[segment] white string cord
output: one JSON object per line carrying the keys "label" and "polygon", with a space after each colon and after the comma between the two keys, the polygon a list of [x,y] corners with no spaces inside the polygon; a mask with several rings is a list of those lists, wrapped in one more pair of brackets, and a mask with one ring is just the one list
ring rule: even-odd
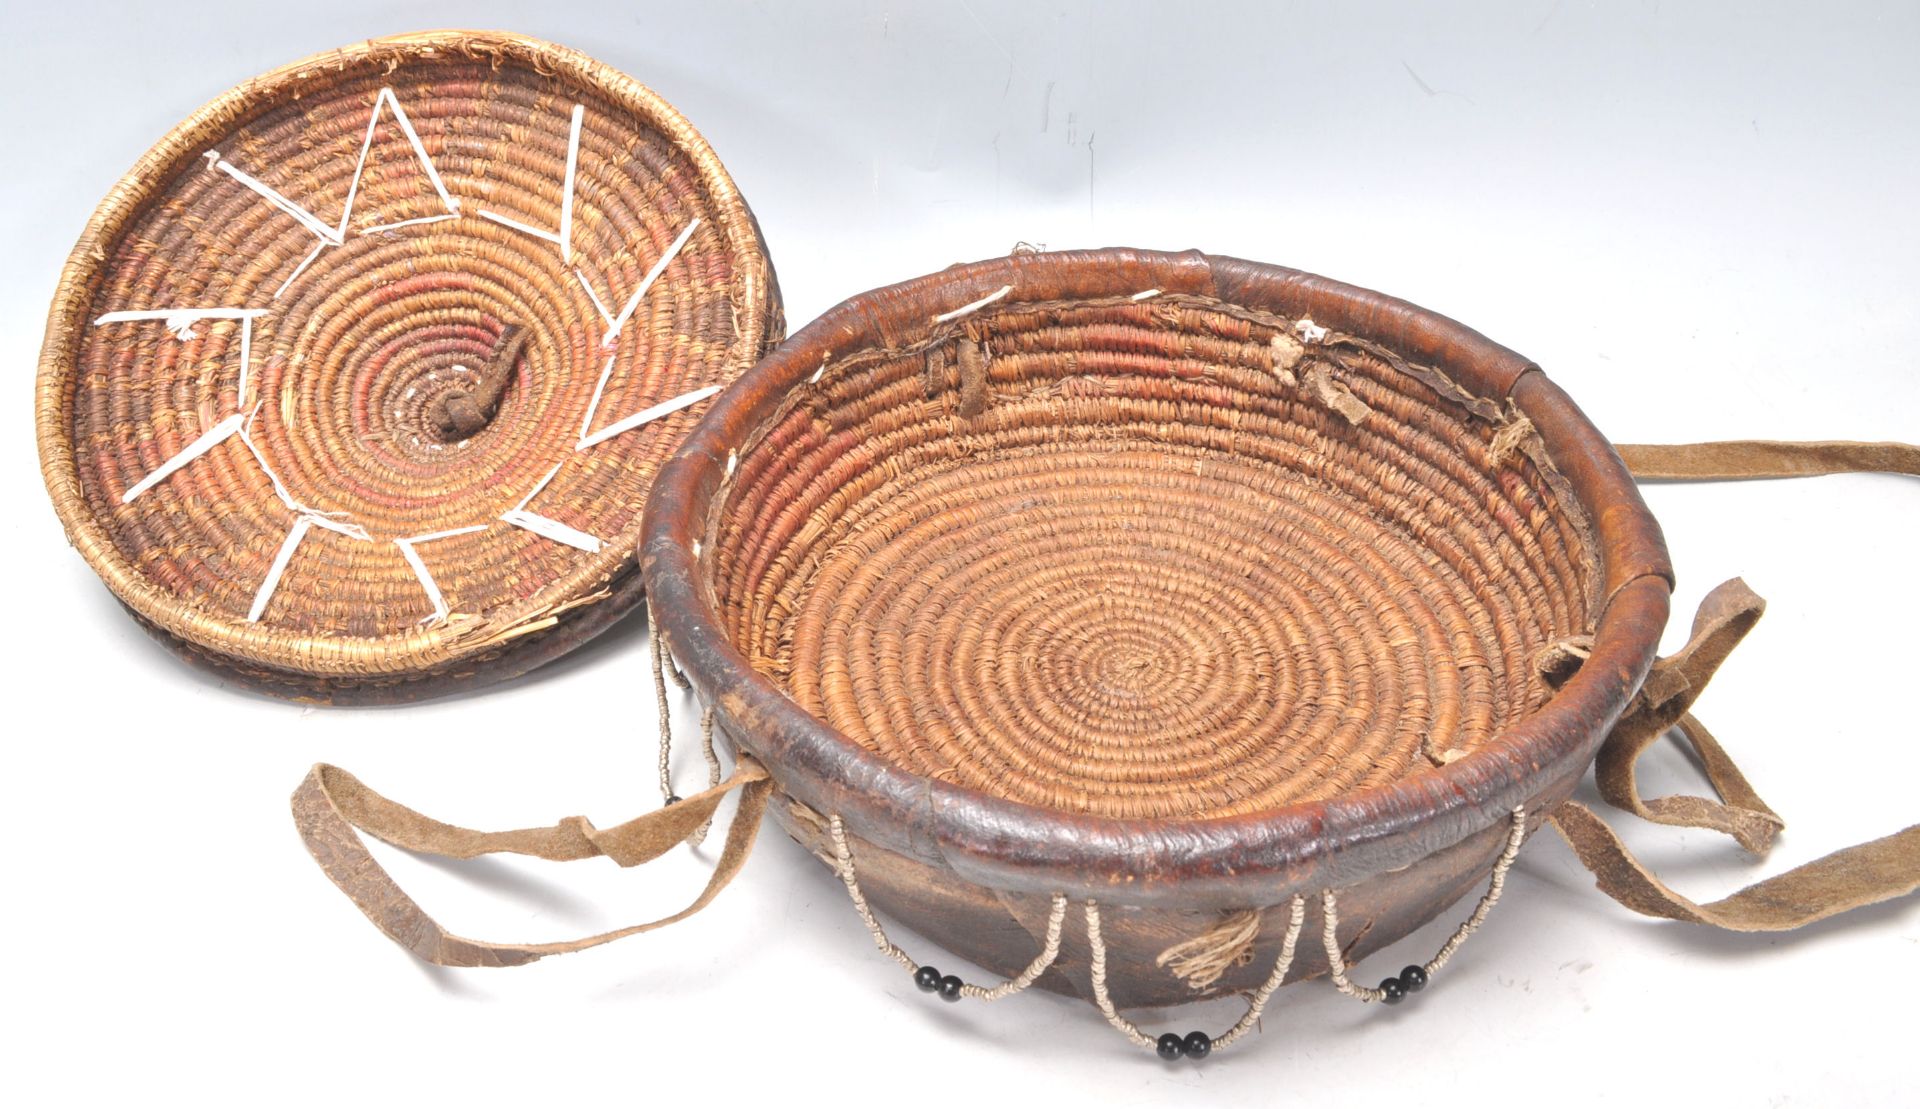
{"label": "white string cord", "polygon": [[216,151],[208,151],[205,156],[214,167],[264,198],[275,207],[293,218],[326,245],[340,245],[342,234],[293,201],[258,179],[232,165]]}
{"label": "white string cord", "polygon": [[309,519],[312,524],[361,541],[368,541],[371,537],[364,527],[344,518],[346,513],[324,511],[313,508],[295,500],[252,438],[251,426],[260,406],[256,404],[239,428],[237,434],[269,481],[277,496],[288,509],[299,515]]}
{"label": "white string cord", "polygon": [[[459,203],[449,192],[405,110],[391,88],[382,88],[374,109],[374,117],[377,118],[382,100],[391,109],[395,118],[442,203],[450,214],[460,214]],[[347,217],[343,214],[341,230],[343,236]],[[372,133],[372,126],[370,122],[369,141]]]}
{"label": "white string cord", "polygon": [[250,315],[242,318],[242,325],[239,357],[241,362],[236,391],[236,407],[240,410],[247,410],[251,357],[252,323],[254,317]]}
{"label": "white string cord", "polygon": [[573,273],[605,323],[610,327],[614,321],[614,316],[598,296],[591,283],[580,269],[575,266]]}
{"label": "white string cord", "polygon": [[578,440],[584,442],[590,434],[592,424],[616,361],[616,356],[609,355],[600,374],[581,423]]}
{"label": "white string cord", "polygon": [[276,290],[271,299],[276,301],[291,287],[293,283],[317,258],[322,250],[333,244],[323,241],[316,244],[294,270]]}
{"label": "white string cord", "polygon": [[572,265],[571,238],[573,216],[575,185],[581,133],[585,109],[583,104],[576,104],[573,109],[570,126],[569,143],[563,186],[559,233],[563,264]]}
{"label": "white string cord", "polygon": [[510,525],[524,529],[551,541],[591,553],[598,553],[604,546],[603,541],[597,537],[550,518],[521,509],[514,509],[502,514],[499,518]]}
{"label": "white string cord", "polygon": [[93,320],[95,326],[109,323],[163,320],[168,330],[176,339],[185,342],[198,336],[192,325],[204,319],[250,320],[267,314],[268,309],[256,309],[209,307],[187,307],[107,312]]}
{"label": "white string cord", "polygon": [[499,517],[502,521],[532,532],[550,540],[592,553],[600,552],[604,544],[599,538],[553,519],[527,510],[526,506],[552,481],[564,462],[555,464],[529,491],[517,504]]}

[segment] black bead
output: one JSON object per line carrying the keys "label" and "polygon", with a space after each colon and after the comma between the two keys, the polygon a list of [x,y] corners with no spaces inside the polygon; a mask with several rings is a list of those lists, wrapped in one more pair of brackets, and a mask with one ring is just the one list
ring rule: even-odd
{"label": "black bead", "polygon": [[1193,1031],[1184,1039],[1183,1048],[1186,1056],[1195,1060],[1202,1059],[1208,1056],[1212,1048],[1211,1036],[1201,1031]]}
{"label": "black bead", "polygon": [[1160,1036],[1156,1043],[1156,1051],[1164,1060],[1178,1060],[1186,1054],[1186,1043],[1178,1033],[1169,1032]]}
{"label": "black bead", "polygon": [[957,1002],[962,996],[963,981],[958,976],[948,975],[939,979],[937,985],[937,991],[942,1000],[950,1002]]}
{"label": "black bead", "polygon": [[914,975],[914,982],[919,989],[924,992],[933,992],[938,989],[942,976],[936,968],[929,966],[919,966]]}
{"label": "black bead", "polygon": [[1428,975],[1424,968],[1420,966],[1409,966],[1404,968],[1399,977],[1401,982],[1408,993],[1417,993],[1426,988],[1429,980]]}
{"label": "black bead", "polygon": [[1380,983],[1379,988],[1383,995],[1382,1000],[1389,1005],[1398,1004],[1404,1000],[1408,991],[1406,985],[1397,977],[1389,977]]}

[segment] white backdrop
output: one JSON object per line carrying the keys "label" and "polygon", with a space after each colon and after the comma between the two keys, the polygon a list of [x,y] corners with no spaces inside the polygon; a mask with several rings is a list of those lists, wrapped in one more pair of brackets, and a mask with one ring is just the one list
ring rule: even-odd
{"label": "white backdrop", "polygon": [[[1616,441],[1717,437],[1920,438],[1920,14],[1914,7],[1524,3],[1461,6],[1279,5],[510,3],[15,4],[0,57],[7,167],[0,177],[0,343],[15,378],[0,462],[8,582],[4,948],[9,1102],[154,1101],[166,1090],[211,1103],[651,1103],[776,1098],[788,1104],[1103,1104],[1553,1098],[1574,1103],[1657,1103],[1669,1082],[1714,1105],[1912,1104],[1912,996],[1920,975],[1920,899],[1782,936],[1736,937],[1636,918],[1609,903],[1550,834],[1529,844],[1498,912],[1421,1003],[1383,1012],[1310,985],[1282,992],[1260,1035],[1203,1066],[1169,1066],[1124,1044],[1087,1005],[1037,993],[993,1006],[931,1004],[871,946],[833,877],[783,837],[770,833],[734,888],[691,924],[519,971],[440,971],[418,964],[371,929],[311,866],[290,828],[285,797],[313,760],[341,762],[387,793],[469,826],[514,827],[583,811],[604,825],[652,804],[653,712],[637,625],[509,689],[401,711],[317,711],[248,697],[178,665],[145,638],[63,541],[36,474],[29,381],[57,272],[95,201],[150,143],[204,101],[259,70],[358,38],[436,26],[499,26],[558,40],[616,64],[661,92],[709,136],[760,217],[796,325],[850,293],[1030,243],[1198,248],[1298,266],[1397,294],[1460,319],[1541,361]],[[1703,899],[1920,818],[1920,734],[1910,710],[1920,483],[1868,476],[1649,491],[1682,575],[1670,647],[1708,587],[1741,573],[1773,606],[1699,707],[1790,828],[1757,867],[1719,836],[1618,820],[1631,845],[1681,888]],[[680,853],[642,872],[497,861],[435,866],[381,853],[450,928],[494,939],[548,940],[647,918],[688,898],[711,856]],[[1369,981],[1437,945],[1445,920],[1366,963]],[[1151,1019],[1152,1028],[1224,1028],[1236,1006],[1218,1003]],[[1683,758],[1651,755],[1650,791],[1697,788]]]}

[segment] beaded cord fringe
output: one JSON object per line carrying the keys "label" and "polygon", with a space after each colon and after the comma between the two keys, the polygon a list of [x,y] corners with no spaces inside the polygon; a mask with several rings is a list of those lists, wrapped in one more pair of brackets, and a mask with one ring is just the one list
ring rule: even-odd
{"label": "beaded cord fringe", "polygon": [[[1289,923],[1270,975],[1250,997],[1245,1014],[1219,1037],[1196,1030],[1184,1036],[1170,1031],[1154,1038],[1121,1014],[1110,996],[1107,980],[1107,953],[1097,901],[1084,902],[1090,958],[1090,980],[1096,1006],[1110,1025],[1137,1046],[1150,1049],[1169,1061],[1185,1058],[1202,1059],[1232,1045],[1257,1026],[1274,992],[1286,981],[1304,925],[1306,898],[1296,894],[1290,902]],[[842,816],[833,813],[827,824],[837,870],[855,910],[880,952],[910,971],[917,988],[953,1003],[966,998],[993,1002],[1023,991],[1049,969],[1058,958],[1067,904],[1065,894],[1054,893],[1041,952],[1019,975],[991,987],[977,986],[914,959],[888,937],[860,887]],[[1324,944],[1332,984],[1342,993],[1361,1001],[1394,1005],[1423,990],[1484,921],[1502,895],[1506,876],[1526,836],[1526,808],[1513,809],[1507,840],[1494,866],[1487,889],[1468,917],[1431,958],[1369,988],[1352,983],[1337,937],[1338,911],[1336,890],[1321,890]],[[671,734],[667,674],[685,689],[690,684],[677,672],[649,608],[650,656],[660,728],[659,761],[660,786],[666,805],[681,800],[672,791],[670,770]],[[714,713],[710,705],[701,712],[702,746],[712,785],[717,783],[722,772],[713,744]],[[688,839],[697,846],[710,829],[710,821]]]}
{"label": "beaded cord fringe", "polygon": [[1336,896],[1331,889],[1322,892],[1324,921],[1323,940],[1328,959],[1330,980],[1339,991],[1364,1002],[1382,1001],[1388,1004],[1398,1004],[1409,993],[1419,992],[1482,924],[1502,894],[1506,875],[1524,840],[1526,829],[1526,809],[1522,806],[1513,810],[1508,840],[1494,867],[1488,888],[1473,911],[1432,958],[1423,965],[1406,967],[1398,977],[1384,980],[1379,987],[1362,987],[1351,982],[1336,937],[1338,922]]}
{"label": "beaded cord fringe", "polygon": [[[1306,898],[1295,894],[1290,903],[1288,927],[1271,973],[1249,999],[1247,1011],[1229,1030],[1216,1037],[1197,1030],[1182,1036],[1171,1031],[1154,1038],[1120,1013],[1108,993],[1107,954],[1098,901],[1085,901],[1085,915],[1090,957],[1090,980],[1096,1005],[1109,1024],[1137,1046],[1154,1050],[1164,1059],[1203,1058],[1232,1045],[1257,1026],[1273,993],[1286,981],[1304,925]],[[1323,936],[1332,984],[1341,992],[1364,1002],[1401,1003],[1409,994],[1421,992],[1474,932],[1478,930],[1502,894],[1506,876],[1526,835],[1526,811],[1523,805],[1512,810],[1509,837],[1493,868],[1487,889],[1472,912],[1427,963],[1407,967],[1375,988],[1361,987],[1350,981],[1337,939],[1337,892],[1322,890]],[[1009,996],[1030,985],[1057,960],[1066,906],[1065,895],[1055,893],[1041,954],[1018,976],[991,988],[978,987],[919,963],[888,938],[861,890],[841,816],[830,816],[828,828],[838,872],[857,913],[880,951],[912,973],[917,987],[952,1002],[965,998],[992,1001]]]}
{"label": "beaded cord fringe", "polygon": [[[647,611],[649,634],[649,655],[655,692],[659,733],[658,754],[659,785],[665,806],[677,803],[681,798],[673,791],[670,764],[672,742],[670,709],[667,691],[667,678],[669,674],[681,690],[689,690],[692,684],[673,664],[650,606]],[[708,789],[718,786],[722,779],[722,767],[714,745],[714,714],[711,706],[705,706],[701,718],[701,743],[703,757],[708,767]],[[686,842],[693,846],[699,846],[709,833],[713,822],[709,820],[698,827]]]}
{"label": "beaded cord fringe", "polygon": [[965,983],[955,975],[942,975],[933,967],[919,964],[888,938],[860,889],[841,817],[837,813],[829,818],[829,832],[839,873],[857,913],[870,932],[878,949],[913,974],[916,985],[923,991],[936,993],[949,1002],[964,998],[985,1001],[996,1001],[1024,990],[1053,964],[1058,955],[1067,902],[1064,895],[1054,894],[1043,948],[1032,963],[1017,976],[990,988]]}
{"label": "beaded cord fringe", "polygon": [[[1245,1014],[1219,1037],[1197,1030],[1182,1036],[1171,1031],[1154,1038],[1121,1014],[1110,996],[1107,980],[1107,953],[1097,901],[1084,902],[1090,958],[1090,981],[1096,1005],[1109,1024],[1137,1046],[1154,1050],[1165,1060],[1202,1059],[1237,1042],[1259,1022],[1274,992],[1283,984],[1290,969],[1304,925],[1305,897],[1296,894],[1290,902],[1289,923],[1271,974],[1251,996]],[[833,813],[827,824],[837,870],[855,910],[880,952],[910,971],[917,988],[951,1002],[967,999],[993,1002],[1025,990],[1054,964],[1059,953],[1067,903],[1065,894],[1054,893],[1041,952],[1021,974],[991,987],[977,986],[914,959],[888,937],[860,887],[842,816]],[[1432,958],[1368,988],[1352,982],[1336,936],[1339,922],[1336,890],[1321,890],[1324,944],[1332,985],[1342,993],[1361,1001],[1394,1005],[1423,990],[1484,921],[1503,893],[1505,878],[1524,841],[1527,826],[1526,809],[1523,805],[1512,810],[1508,838],[1494,866],[1487,889],[1472,911]],[[670,772],[671,732],[667,686],[668,672],[685,688],[687,684],[674,666],[649,609],[650,656],[657,702],[660,734],[659,761],[660,786],[667,805],[681,800],[672,791]],[[710,706],[702,709],[702,750],[709,767],[710,785],[718,782],[721,770],[713,744],[714,713]],[[710,829],[710,821],[688,839],[697,846]]]}

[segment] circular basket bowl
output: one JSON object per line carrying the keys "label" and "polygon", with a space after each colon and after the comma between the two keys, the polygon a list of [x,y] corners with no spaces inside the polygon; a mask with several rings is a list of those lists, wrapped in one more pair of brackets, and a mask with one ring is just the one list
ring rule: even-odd
{"label": "circular basket bowl", "polygon": [[[1646,673],[1667,615],[1671,576],[1660,534],[1614,450],[1535,365],[1460,325],[1395,299],[1295,271],[1217,256],[1109,250],[1024,256],[967,265],[853,298],[804,329],[723,394],[662,472],[646,510],[644,567],[656,623],[731,744],[765,762],[779,787],[775,813],[789,833],[826,859],[825,818],[842,817],[868,897],[921,934],[999,974],[1015,975],[1034,958],[1054,894],[1103,904],[1113,997],[1122,1005],[1165,1005],[1254,988],[1269,972],[1293,895],[1339,890],[1342,944],[1354,958],[1407,934],[1486,879],[1519,805],[1537,818],[1567,797]],[[1255,943],[1216,981],[1193,986],[1156,961],[1164,951],[1250,909],[1263,915]],[[1591,656],[1556,693],[1538,671],[1544,648],[1575,637]],[[1071,934],[1042,985],[1087,991],[1085,937]],[[1301,944],[1296,977],[1325,972],[1318,945]]]}
{"label": "circular basket bowl", "polygon": [[[250,687],[308,700],[402,701],[521,673],[591,638],[639,601],[636,545],[646,491],[704,399],[586,447],[581,441],[653,406],[732,381],[783,334],[777,285],[752,216],[711,148],[673,108],[629,77],[566,48],[507,33],[447,30],[365,42],[288,65],[231,90],[180,124],[138,162],[93,214],[59,281],[39,366],[36,423],[44,477],[68,537],[137,619],[178,652]],[[483,398],[492,362],[505,384],[482,427],[449,431],[444,414],[460,394]]]}

